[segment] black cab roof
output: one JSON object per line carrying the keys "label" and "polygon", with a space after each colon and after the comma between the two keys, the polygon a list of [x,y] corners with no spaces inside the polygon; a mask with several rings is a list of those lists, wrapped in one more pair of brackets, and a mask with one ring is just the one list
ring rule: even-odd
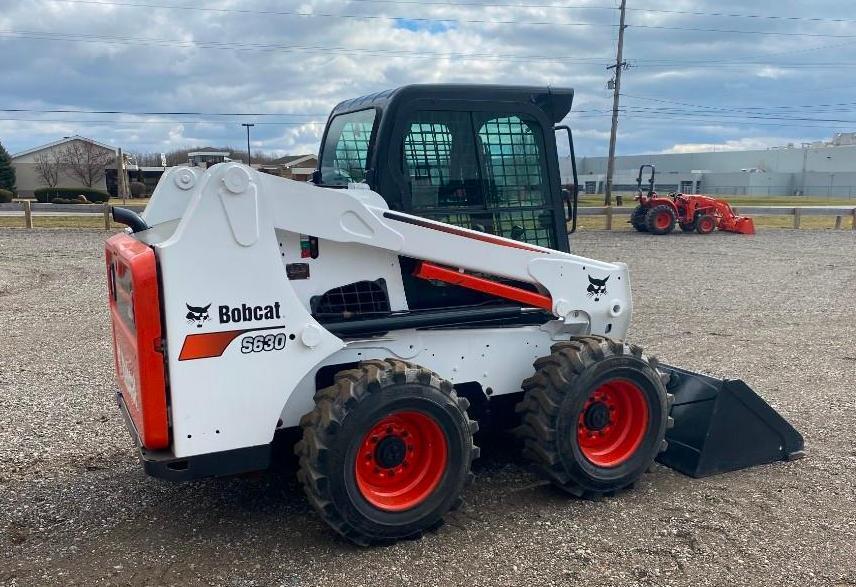
{"label": "black cab roof", "polygon": [[377,108],[381,110],[394,109],[400,103],[409,102],[416,99],[425,100],[458,100],[492,102],[530,103],[541,109],[553,123],[558,123],[567,115],[571,108],[574,93],[573,89],[540,86],[491,85],[481,84],[412,84],[344,101],[338,104],[331,113],[331,118],[339,114],[370,108]]}

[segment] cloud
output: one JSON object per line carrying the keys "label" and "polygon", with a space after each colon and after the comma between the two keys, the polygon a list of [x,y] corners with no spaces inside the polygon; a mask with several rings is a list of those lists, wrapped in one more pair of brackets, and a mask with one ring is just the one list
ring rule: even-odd
{"label": "cloud", "polygon": [[729,151],[760,150],[767,149],[771,147],[783,146],[789,143],[800,145],[801,139],[785,139],[778,137],[749,137],[745,138],[735,139],[725,141],[720,143],[692,143],[676,144],[669,148],[660,152],[665,154],[674,153],[688,153],[718,151]]}
{"label": "cloud", "polygon": [[[4,56],[0,103],[13,108],[270,114],[252,117],[135,116],[27,113],[0,115],[0,131],[0,140],[13,153],[75,132],[134,151],[158,151],[185,146],[244,144],[245,134],[240,122],[253,121],[252,143],[279,154],[316,151],[328,111],[341,100],[409,83],[442,82],[527,84],[575,87],[576,95],[571,121],[580,155],[604,155],[608,144],[611,101],[606,66],[613,61],[617,13],[601,0],[576,0],[572,9],[551,0],[531,3],[542,7],[485,6],[330,0],[223,0],[216,4],[180,3],[193,9],[167,8],[172,2],[79,3],[62,0],[6,0],[0,16],[0,48]],[[764,36],[643,28],[650,26],[764,30],[847,35],[847,24],[710,17],[630,10],[624,57],[635,66],[624,74],[618,153],[654,152],[694,145],[727,145],[734,140],[787,142],[802,132],[808,141],[847,129],[809,123],[806,128],[776,125],[770,121],[736,119],[731,107],[845,102],[848,84],[835,84],[831,68],[787,68],[790,62],[837,62],[846,41],[780,36]],[[732,0],[649,0],[645,8],[730,13],[766,13],[770,9]],[[845,14],[851,4],[845,0],[777,1],[776,15]]]}

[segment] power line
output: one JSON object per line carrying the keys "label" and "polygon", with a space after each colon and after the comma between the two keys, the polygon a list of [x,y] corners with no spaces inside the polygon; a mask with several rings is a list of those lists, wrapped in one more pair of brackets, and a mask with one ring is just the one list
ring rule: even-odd
{"label": "power line", "polygon": [[291,116],[300,117],[307,116],[312,117],[323,116],[328,116],[324,113],[258,113],[246,113],[234,112],[230,113],[212,112],[149,112],[114,110],[95,110],[73,109],[40,109],[18,108],[0,108],[0,112],[7,112],[12,113],[17,112],[54,114],[59,113],[90,114],[117,114],[139,116],[206,116],[215,117],[238,116],[263,117],[274,116]]}
{"label": "power line", "polygon": [[856,35],[848,34],[812,33],[777,31],[766,31],[754,30],[732,29],[709,28],[695,27],[683,27],[673,26],[636,24],[631,26],[636,29],[657,30],[685,31],[700,32],[711,32],[731,34],[761,35],[772,36],[805,37],[840,38],[856,38]]}
{"label": "power line", "polygon": [[0,37],[7,36],[25,39],[96,44],[100,43],[133,46],[137,45],[148,46],[266,52],[299,52],[347,55],[358,54],[385,57],[402,57],[426,59],[443,58],[486,61],[531,63],[536,62],[560,62],[584,64],[600,63],[603,59],[593,57],[581,58],[554,56],[523,55],[458,53],[418,52],[389,49],[368,49],[337,46],[314,46],[227,42],[213,41],[131,37],[69,33],[55,33],[43,31],[22,31],[0,30]]}
{"label": "power line", "polygon": [[725,107],[690,103],[659,98],[634,95],[622,93],[622,96],[630,98],[672,104],[689,107],[731,111],[752,110],[777,109],[804,108],[811,108],[813,109],[825,107],[851,106],[856,104],[856,102],[845,102],[825,104],[795,105],[746,106],[744,107]]}
{"label": "power line", "polygon": [[[57,119],[0,117],[0,121],[32,122],[33,123],[55,123],[88,124],[95,125],[104,124],[127,125],[159,124],[172,125],[221,125],[230,124],[239,125],[242,121],[208,121],[192,120],[188,121],[184,120],[173,120],[169,121],[161,120],[133,120],[111,119]],[[326,121],[264,121],[254,123],[257,125],[281,125],[292,126],[315,125],[326,125]]]}
{"label": "power line", "polygon": [[311,18],[333,18],[367,20],[395,20],[409,22],[480,24],[524,25],[535,26],[558,26],[581,27],[589,26],[614,27],[615,25],[580,22],[530,21],[510,20],[473,19],[416,17],[385,15],[312,12],[304,12],[293,10],[255,10],[235,8],[220,8],[197,6],[175,5],[168,5],[145,2],[124,2],[89,0],[54,0],[70,3],[79,4],[146,8],[223,13],[250,14],[272,16],[289,16]]}
{"label": "power line", "polygon": [[[154,124],[167,125],[220,125],[231,124],[238,125],[241,121],[139,121],[132,121],[117,119],[101,119],[97,120],[75,119],[39,119],[0,117],[0,121],[26,122],[38,124],[72,124],[88,126],[110,125],[117,126],[134,126]],[[711,118],[693,114],[669,115],[625,111],[622,115],[624,119],[658,121],[671,124],[675,122],[690,122],[697,126],[702,123],[709,124],[736,125],[742,120],[725,118]],[[793,123],[783,122],[762,122],[767,119],[762,117],[760,121],[754,120],[750,123],[754,126],[779,127],[786,128],[813,128],[830,129],[828,124],[821,125],[804,123],[815,119],[794,119]],[[323,121],[314,121],[296,122],[256,122],[257,125],[323,126],[327,123]],[[581,110],[570,114],[570,120],[586,120],[599,119],[611,116],[611,113],[589,114],[582,116],[574,116]],[[856,123],[855,121],[841,121]]]}
{"label": "power line", "polygon": [[[647,120],[663,122],[673,126],[675,122],[688,122],[693,123],[694,127],[698,127],[702,123],[708,124],[729,125],[733,126],[740,123],[739,121],[724,119],[710,119],[700,120],[696,118],[680,117],[668,117],[644,115],[628,113],[623,117],[632,120]],[[830,129],[830,125],[816,125],[801,123],[791,123],[752,122],[753,126],[775,127],[786,128],[807,128]],[[690,128],[690,125],[685,126]]]}
{"label": "power line", "polygon": [[657,114],[665,116],[677,115],[682,116],[689,116],[701,118],[712,117],[725,117],[742,120],[769,120],[792,121],[817,122],[837,123],[856,124],[856,119],[819,118],[813,117],[785,116],[779,116],[771,114],[759,113],[752,114],[736,112],[732,114],[718,111],[714,112],[697,112],[689,110],[682,110],[678,109],[654,111],[646,110],[622,109],[622,112],[650,114]]}
{"label": "power line", "polygon": [[768,20],[802,21],[815,22],[848,23],[856,22],[856,19],[849,19],[818,17],[790,16],[782,15],[760,14],[749,14],[733,13],[675,10],[644,8],[627,8],[628,11],[651,13],[670,14],[698,16],[738,18]]}
{"label": "power line", "polygon": [[[54,0],[70,3],[92,5],[97,5],[190,11],[263,15],[289,16],[309,18],[333,18],[367,20],[391,20],[409,22],[509,25],[586,27],[614,28],[618,25],[603,23],[554,21],[532,21],[510,20],[443,18],[414,17],[390,15],[307,12],[292,10],[257,10],[234,8],[221,8],[179,5],[168,5],[145,2],[124,2],[93,0]],[[711,32],[734,34],[771,35],[782,36],[841,38],[856,38],[856,35],[843,35],[837,34],[747,30],[637,24],[632,26],[641,29]],[[725,16],[724,13],[708,13],[707,16]],[[598,7],[589,7],[599,9],[614,8],[602,6]],[[855,22],[843,20],[831,22]],[[659,12],[651,8],[650,12]]]}
{"label": "power line", "polygon": [[[390,49],[374,49],[339,46],[316,46],[229,42],[213,41],[131,37],[74,33],[55,33],[44,31],[24,31],[0,30],[0,35],[23,39],[96,44],[101,43],[127,46],[132,45],[243,51],[321,53],[326,54],[349,55],[356,53],[369,56],[432,59],[444,58],[466,60],[531,63],[540,62],[557,62],[586,65],[598,65],[604,62],[608,57],[575,57],[484,53],[438,52],[419,52]],[[659,68],[669,68],[679,65],[686,65],[694,68],[705,67],[712,69],[732,67],[763,66],[791,69],[813,68],[818,69],[832,69],[856,67],[856,63],[813,62],[777,63],[762,61],[717,61],[663,60],[642,58],[640,67]]]}
{"label": "power line", "polygon": [[[617,11],[619,7],[600,5],[563,5],[536,3],[506,3],[429,0],[349,0],[354,3],[413,6],[444,6],[474,8],[546,9],[557,10],[584,10]],[[646,13],[727,18],[741,18],[745,19],[841,23],[856,23],[856,19],[778,15],[770,14],[752,14],[717,12],[628,7],[628,11]],[[279,15],[277,14],[294,15],[294,11],[272,11],[240,9],[215,8],[181,5],[153,5],[129,2],[119,2],[92,0],[53,0],[59,2],[101,5],[154,7],[179,10],[192,10],[250,14]],[[311,16],[311,13],[297,13],[304,16]]]}
{"label": "power line", "polygon": [[519,3],[515,4],[488,3],[470,2],[440,1],[403,0],[349,0],[352,2],[385,4],[430,6],[434,5],[441,6],[453,6],[457,7],[461,6],[483,8],[487,7],[494,8],[539,8],[558,9],[607,10],[618,10],[618,7],[597,5],[568,5]]}
{"label": "power line", "polygon": [[[690,122],[694,124],[681,126],[689,128],[712,124],[730,126],[751,124],[751,126],[791,128],[816,128],[830,130],[832,125],[826,124],[808,124],[801,122],[790,123],[786,122],[776,122],[746,121],[724,118],[695,118],[690,115],[684,116],[667,116],[652,114],[627,112],[622,114],[622,119],[634,121],[645,120],[672,125],[676,122]],[[599,115],[590,115],[575,117],[570,120],[589,120],[600,119],[610,114],[601,114]]]}
{"label": "power line", "polygon": [[675,69],[682,65],[690,66],[694,69],[723,69],[753,67],[764,67],[784,69],[835,69],[856,67],[856,63],[826,62],[805,62],[779,63],[767,61],[719,62],[667,61],[652,61],[637,64],[634,60],[634,67],[657,69]]}

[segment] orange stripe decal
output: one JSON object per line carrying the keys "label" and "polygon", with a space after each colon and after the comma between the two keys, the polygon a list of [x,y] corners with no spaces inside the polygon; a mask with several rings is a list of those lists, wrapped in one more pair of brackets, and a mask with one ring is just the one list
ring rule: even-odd
{"label": "orange stripe decal", "polygon": [[435,280],[459,286],[522,303],[526,305],[552,311],[552,300],[549,296],[468,274],[422,261],[418,265],[413,274],[417,277],[428,280]]}
{"label": "orange stripe decal", "polygon": [[235,338],[248,331],[247,329],[208,333],[192,334],[187,336],[184,341],[179,357],[178,361],[192,360],[205,358],[218,357],[222,355],[226,348]]}

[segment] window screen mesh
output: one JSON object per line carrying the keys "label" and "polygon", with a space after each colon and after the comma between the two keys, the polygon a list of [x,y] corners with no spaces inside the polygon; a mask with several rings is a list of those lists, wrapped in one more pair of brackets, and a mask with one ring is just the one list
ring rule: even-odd
{"label": "window screen mesh", "polygon": [[417,111],[411,116],[403,139],[402,174],[408,182],[412,209],[418,214],[447,223],[552,248],[556,247],[555,228],[543,151],[544,143],[540,124],[524,115],[515,115],[492,112],[436,111]]}
{"label": "window screen mesh", "polygon": [[487,178],[491,185],[489,203],[493,207],[543,206],[546,200],[545,188],[541,163],[540,136],[536,137],[534,129],[540,132],[540,127],[526,123],[517,116],[504,116],[488,120],[481,127],[478,135],[486,155],[486,164]]}
{"label": "window screen mesh", "polygon": [[390,311],[388,296],[382,284],[374,281],[361,281],[331,289],[313,301],[314,314],[318,315],[343,314],[370,314],[385,313]]}
{"label": "window screen mesh", "polygon": [[409,181],[412,206],[417,209],[482,205],[482,187],[478,158],[475,151],[470,114],[466,112],[416,112],[404,141],[403,170]]}
{"label": "window screen mesh", "polygon": [[442,222],[519,241],[550,248],[555,248],[554,229],[554,218],[551,210],[525,209],[486,213],[448,213],[424,214],[429,218]]}

